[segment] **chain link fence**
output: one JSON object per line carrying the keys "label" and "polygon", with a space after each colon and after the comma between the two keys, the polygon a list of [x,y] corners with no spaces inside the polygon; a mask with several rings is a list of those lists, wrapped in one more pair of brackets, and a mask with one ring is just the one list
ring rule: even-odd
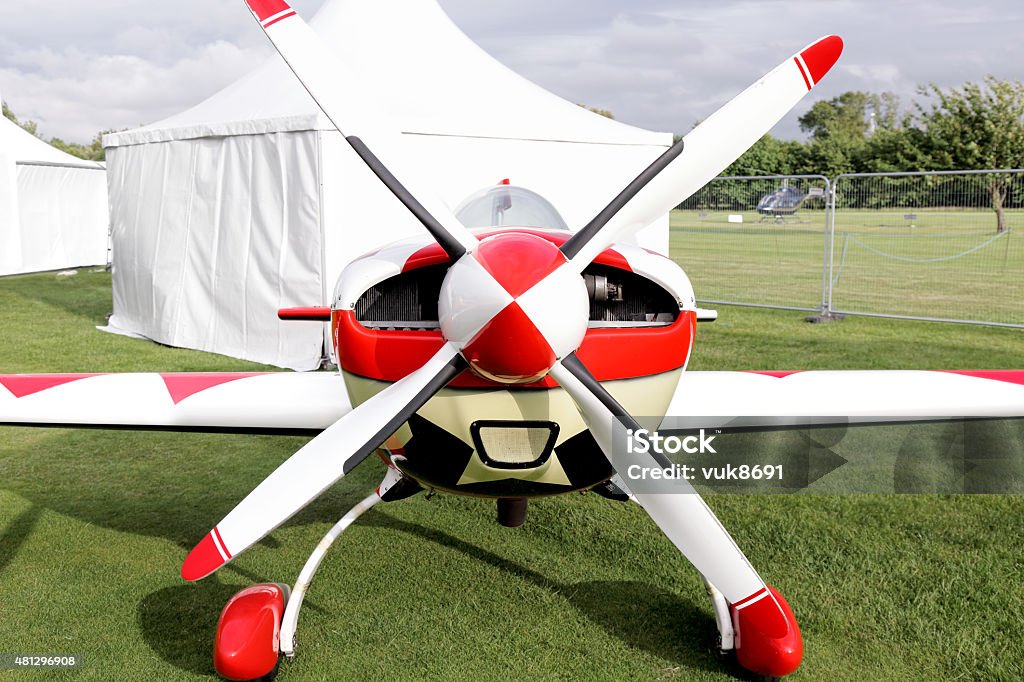
{"label": "chain link fence", "polygon": [[670,254],[687,273],[701,302],[749,305],[815,311],[822,306],[827,230],[827,200],[830,195],[830,183],[824,176],[765,176],[761,177],[721,177],[711,181],[672,212],[670,226]]}
{"label": "chain link fence", "polygon": [[717,177],[671,213],[671,255],[689,274],[700,302],[804,310],[828,315],[835,313],[1024,327],[1024,170],[1003,170],[841,175],[831,182],[823,176]]}
{"label": "chain link fence", "polygon": [[986,171],[844,175],[835,179],[828,310],[834,313],[876,315],[1024,327],[1024,171]]}

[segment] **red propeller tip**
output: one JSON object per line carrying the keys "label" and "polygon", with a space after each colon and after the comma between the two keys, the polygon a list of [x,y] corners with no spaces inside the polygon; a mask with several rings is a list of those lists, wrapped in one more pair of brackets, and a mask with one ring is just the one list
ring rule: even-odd
{"label": "red propeller tip", "polygon": [[843,50],[844,44],[840,36],[832,35],[821,39],[801,52],[801,57],[807,66],[811,80],[810,85],[817,84],[829,71],[839,58]]}
{"label": "red propeller tip", "polygon": [[247,3],[251,10],[261,22],[280,13],[291,9],[290,5],[283,0],[246,0]]}
{"label": "red propeller tip", "polygon": [[181,575],[183,579],[190,581],[198,580],[214,572],[230,560],[230,555],[225,556],[226,548],[223,554],[214,537],[216,528],[201,540],[185,559],[181,569]]}

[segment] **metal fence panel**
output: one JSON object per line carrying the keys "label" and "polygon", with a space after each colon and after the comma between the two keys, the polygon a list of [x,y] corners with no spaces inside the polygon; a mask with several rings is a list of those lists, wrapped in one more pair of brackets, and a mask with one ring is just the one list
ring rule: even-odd
{"label": "metal fence panel", "polygon": [[670,227],[671,256],[688,273],[700,302],[772,307],[819,311],[825,299],[827,239],[826,206],[831,185],[824,176],[799,176],[721,177],[713,180],[672,212]]}
{"label": "metal fence panel", "polygon": [[834,231],[830,241],[828,310],[834,312],[1016,326],[1024,326],[1024,171],[995,171],[841,175],[834,182]]}

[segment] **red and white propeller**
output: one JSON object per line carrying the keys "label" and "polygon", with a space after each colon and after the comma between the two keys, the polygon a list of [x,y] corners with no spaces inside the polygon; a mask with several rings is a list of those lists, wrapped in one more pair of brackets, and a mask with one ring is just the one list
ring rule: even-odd
{"label": "red and white propeller", "polygon": [[[842,50],[842,41],[834,36],[823,38],[780,64],[671,147],[560,248],[543,239],[525,234],[499,234],[477,241],[444,204],[421,190],[393,159],[384,160],[369,150],[362,137],[372,116],[358,112],[358,100],[334,86],[331,51],[284,0],[246,0],[249,7],[286,62],[363,161],[428,230],[453,262],[442,286],[438,312],[446,345],[425,365],[338,420],[282,464],[216,526],[189,555],[181,570],[189,581],[205,577],[280,525],[363,460],[429,399],[465,369],[502,384],[529,383],[549,374],[571,395],[605,455],[612,458],[612,419],[633,420],[575,356],[588,326],[588,296],[580,274],[593,259],[626,232],[647,225],[711,180],[785,115],[835,63]],[[771,593],[702,499],[695,494],[638,496],[638,501],[686,556],[738,609],[760,602],[760,608],[775,608]]]}

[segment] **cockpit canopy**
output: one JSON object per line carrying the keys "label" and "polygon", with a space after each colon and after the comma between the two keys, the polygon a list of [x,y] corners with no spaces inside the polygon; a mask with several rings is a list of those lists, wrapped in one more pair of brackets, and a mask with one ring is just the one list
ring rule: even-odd
{"label": "cockpit canopy", "polygon": [[513,226],[568,230],[565,222],[551,203],[540,195],[523,187],[505,184],[485,188],[471,195],[460,204],[456,211],[456,216],[467,228],[479,228]]}

